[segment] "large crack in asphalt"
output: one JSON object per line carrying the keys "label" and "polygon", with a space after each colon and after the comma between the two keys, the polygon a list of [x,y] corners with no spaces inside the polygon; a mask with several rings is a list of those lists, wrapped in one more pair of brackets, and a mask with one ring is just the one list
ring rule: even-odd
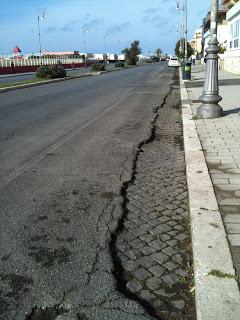
{"label": "large crack in asphalt", "polygon": [[[135,295],[128,290],[126,286],[127,282],[124,275],[124,271],[116,244],[118,237],[122,232],[124,228],[124,222],[128,214],[128,210],[127,205],[129,201],[127,193],[128,188],[133,184],[136,178],[136,168],[140,153],[143,152],[142,148],[146,145],[154,141],[156,132],[156,122],[159,116],[158,111],[163,108],[169,95],[171,95],[172,91],[174,88],[174,81],[169,84],[169,88],[163,99],[162,103],[153,108],[153,118],[150,124],[148,137],[142,141],[137,145],[134,158],[132,163],[131,176],[129,180],[124,182],[123,183],[120,194],[122,198],[121,208],[122,210],[122,214],[118,222],[117,227],[114,231],[107,227],[106,233],[108,233],[110,238],[110,242],[104,244],[109,246],[110,252],[113,264],[113,268],[112,273],[116,280],[117,290],[127,298],[135,301],[142,306],[146,313],[155,318],[161,319],[151,304]],[[64,298],[61,302],[53,306],[49,306],[44,308],[40,307],[34,307],[24,320],[56,320],[60,315],[68,314],[70,310],[65,307]],[[97,267],[99,260],[99,256],[102,250],[106,249],[106,247],[103,248],[101,243],[99,243],[96,248],[96,253],[91,270],[87,274],[87,286],[91,281],[92,275],[97,271]],[[111,200],[108,200],[100,215],[97,225],[98,226],[107,209],[111,208],[111,213],[107,226],[112,218],[115,207]],[[108,301],[114,301],[110,299],[111,291],[106,298],[101,302],[96,304],[96,306],[101,307],[104,309],[113,310],[117,310],[126,313],[127,312],[118,307],[108,307],[103,305]],[[78,319],[83,320],[88,319],[85,313],[78,312],[77,315]],[[86,306],[87,308],[95,306],[95,304],[89,305],[80,305],[74,309],[83,310]],[[123,162],[123,170],[120,176],[120,180],[124,172],[124,162],[128,160],[126,158]],[[128,313],[130,314],[135,314],[135,313]]]}
{"label": "large crack in asphalt", "polygon": [[118,250],[116,245],[118,237],[124,230],[124,223],[129,211],[127,207],[129,200],[127,195],[127,191],[131,185],[133,185],[136,179],[136,168],[140,153],[143,152],[142,147],[154,141],[156,132],[156,122],[159,116],[158,111],[163,108],[169,95],[171,95],[172,91],[174,88],[174,82],[169,85],[169,89],[164,98],[161,104],[157,106],[153,109],[154,115],[153,119],[150,125],[150,131],[149,136],[138,144],[132,166],[131,174],[131,178],[123,183],[121,190],[121,195],[123,199],[122,206],[122,215],[119,221],[118,220],[118,225],[114,233],[111,234],[111,240],[109,245],[112,258],[113,265],[114,267],[112,272],[116,279],[117,283],[117,290],[127,297],[127,298],[135,301],[140,304],[149,315],[157,319],[161,319],[152,305],[145,300],[138,297],[134,294],[129,291],[126,286],[127,282],[125,278],[125,271],[122,265],[121,259],[118,254]]}

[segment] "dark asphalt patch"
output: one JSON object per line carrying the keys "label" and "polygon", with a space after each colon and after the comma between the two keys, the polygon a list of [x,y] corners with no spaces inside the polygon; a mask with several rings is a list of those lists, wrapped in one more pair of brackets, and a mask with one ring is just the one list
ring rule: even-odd
{"label": "dark asphalt patch", "polygon": [[25,320],[55,320],[58,316],[70,312],[62,306],[60,305],[56,305],[54,306],[45,308],[41,308],[35,307],[33,308],[30,314],[26,315],[26,316]]}

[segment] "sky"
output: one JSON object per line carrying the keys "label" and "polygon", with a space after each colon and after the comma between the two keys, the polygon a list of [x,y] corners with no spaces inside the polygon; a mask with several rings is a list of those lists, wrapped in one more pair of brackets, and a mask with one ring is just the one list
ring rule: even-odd
{"label": "sky", "polygon": [[[39,52],[38,31],[38,14],[44,13],[44,19],[40,20],[41,40],[43,50],[50,51],[76,51],[84,52],[84,28],[89,30],[85,33],[86,51],[94,53],[110,52],[119,53],[125,48],[130,46],[131,42],[138,39],[143,53],[155,52],[156,48],[161,48],[164,53],[173,54],[178,37],[177,26],[182,20],[182,10],[176,10],[176,0],[62,0],[1,0],[0,21],[0,54],[11,54],[14,46],[18,45],[23,53],[30,53]],[[192,37],[195,29],[200,27],[203,19],[210,7],[211,0],[188,0],[188,39]],[[183,0],[178,1],[183,4]]]}

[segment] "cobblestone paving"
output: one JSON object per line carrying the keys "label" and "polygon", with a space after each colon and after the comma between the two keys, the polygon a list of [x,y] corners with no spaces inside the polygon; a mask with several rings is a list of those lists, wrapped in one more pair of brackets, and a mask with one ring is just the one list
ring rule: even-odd
{"label": "cobblestone paving", "polygon": [[192,258],[189,225],[188,198],[185,171],[184,153],[182,143],[182,132],[181,117],[179,111],[179,91],[174,87],[171,93],[167,98],[165,105],[158,110],[158,117],[155,124],[155,135],[153,141],[142,146],[137,161],[133,184],[127,190],[127,201],[126,208],[127,212],[123,231],[119,236],[117,242],[118,254],[124,269],[124,275],[127,289],[140,301],[152,310],[156,318],[163,319],[195,319],[194,313],[193,293],[189,293],[192,282],[192,274],[191,263]]}

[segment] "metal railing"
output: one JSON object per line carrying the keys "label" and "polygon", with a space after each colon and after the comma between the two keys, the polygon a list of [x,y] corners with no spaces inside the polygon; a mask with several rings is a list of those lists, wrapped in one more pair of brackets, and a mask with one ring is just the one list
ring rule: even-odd
{"label": "metal railing", "polygon": [[47,58],[43,57],[40,59],[16,58],[12,58],[0,57],[0,67],[11,67],[13,62],[14,67],[23,66],[32,66],[49,65],[53,65],[58,63],[65,64],[74,64],[82,63],[84,62],[82,58],[63,58],[59,57],[53,58]]}

